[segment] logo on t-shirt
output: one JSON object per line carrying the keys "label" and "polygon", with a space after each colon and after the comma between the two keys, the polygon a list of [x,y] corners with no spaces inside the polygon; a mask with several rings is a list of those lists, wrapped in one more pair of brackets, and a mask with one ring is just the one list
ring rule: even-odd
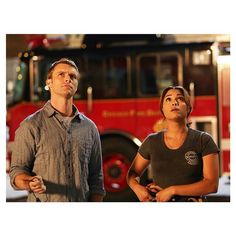
{"label": "logo on t-shirt", "polygon": [[197,165],[198,163],[198,157],[196,152],[194,151],[190,151],[185,154],[185,158],[188,164],[193,165]]}

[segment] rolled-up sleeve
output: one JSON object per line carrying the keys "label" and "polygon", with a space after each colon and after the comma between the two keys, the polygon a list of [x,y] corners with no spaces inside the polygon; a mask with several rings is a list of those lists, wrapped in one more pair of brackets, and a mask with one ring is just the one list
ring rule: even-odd
{"label": "rolled-up sleeve", "polygon": [[34,160],[35,150],[35,139],[33,130],[30,128],[30,124],[26,121],[23,121],[20,126],[17,130],[15,134],[15,140],[13,146],[13,150],[11,158],[11,164],[9,176],[10,176],[10,180],[11,184],[14,189],[18,189],[14,183],[15,177],[20,174],[25,173],[31,175],[32,168]]}
{"label": "rolled-up sleeve", "polygon": [[88,180],[90,196],[92,194],[98,194],[105,195],[105,191],[103,178],[102,159],[101,143],[99,134],[96,128],[95,127],[93,134],[93,143],[91,155],[89,165],[89,176]]}

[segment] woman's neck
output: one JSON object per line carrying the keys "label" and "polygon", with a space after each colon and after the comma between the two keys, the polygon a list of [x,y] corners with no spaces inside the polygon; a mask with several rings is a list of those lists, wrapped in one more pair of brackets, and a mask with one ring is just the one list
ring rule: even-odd
{"label": "woman's neck", "polygon": [[164,137],[164,141],[167,147],[171,149],[177,149],[181,147],[184,143],[187,136],[188,130],[188,126],[187,128],[186,124],[181,125],[178,123],[169,123],[168,121],[166,132],[165,130]]}
{"label": "woman's neck", "polygon": [[185,122],[181,123],[176,122],[172,122],[168,121],[167,124],[166,134],[168,134],[168,136],[177,137],[182,136],[182,135],[187,133],[188,132],[188,128]]}

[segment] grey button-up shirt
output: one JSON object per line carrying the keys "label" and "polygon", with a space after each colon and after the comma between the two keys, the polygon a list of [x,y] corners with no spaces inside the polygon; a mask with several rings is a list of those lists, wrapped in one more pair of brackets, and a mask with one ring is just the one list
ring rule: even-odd
{"label": "grey button-up shirt", "polygon": [[[41,175],[47,189],[45,194],[34,194],[42,201],[88,201],[89,194],[100,194],[105,195],[103,180],[102,165],[101,143],[98,131],[94,123],[82,114],[73,105],[74,116],[68,126],[65,123],[63,118],[51,105],[49,100],[43,108],[25,119],[20,125],[16,132],[11,164],[10,175],[12,187],[17,189],[14,183],[15,176],[20,173],[24,173],[32,175]],[[35,196],[30,192],[27,201],[36,201]]]}

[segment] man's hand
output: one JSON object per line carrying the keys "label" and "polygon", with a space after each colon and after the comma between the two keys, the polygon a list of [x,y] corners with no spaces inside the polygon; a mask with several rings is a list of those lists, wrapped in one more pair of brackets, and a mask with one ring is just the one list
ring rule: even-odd
{"label": "man's hand", "polygon": [[46,191],[46,187],[43,182],[43,180],[41,176],[34,176],[30,179],[29,184],[29,186],[30,190],[34,192],[35,193],[44,193]]}

